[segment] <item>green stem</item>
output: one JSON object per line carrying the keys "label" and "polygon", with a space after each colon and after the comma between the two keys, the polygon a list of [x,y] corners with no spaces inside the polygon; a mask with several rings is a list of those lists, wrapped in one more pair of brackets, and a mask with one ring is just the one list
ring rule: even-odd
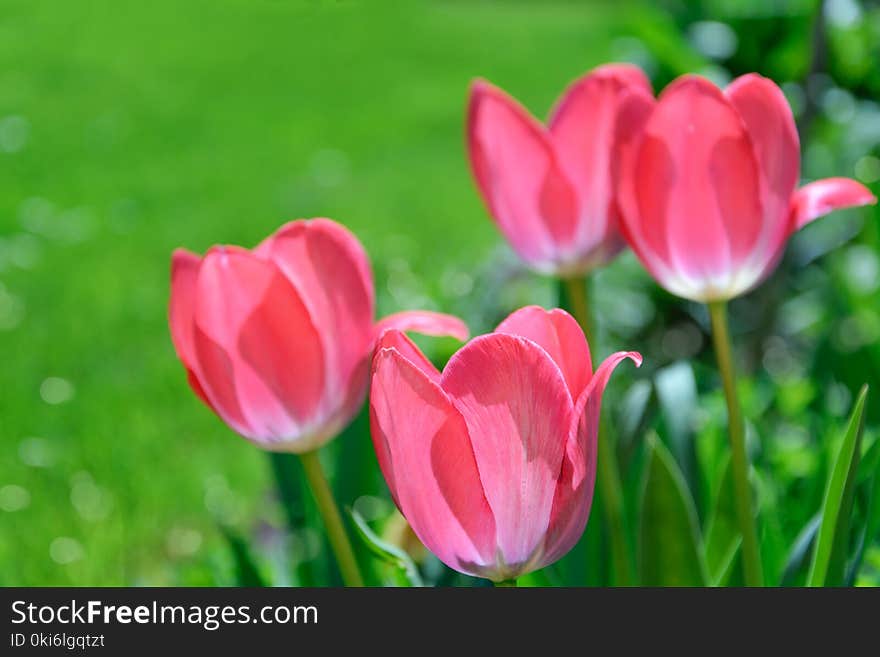
{"label": "green stem", "polygon": [[589,308],[589,289],[587,277],[574,276],[569,278],[563,279],[569,310],[574,318],[578,321],[584,333],[591,351],[595,349],[597,345],[594,340],[594,334],[591,314]]}
{"label": "green stem", "polygon": [[[602,416],[600,415],[598,434],[598,452],[597,456],[598,484],[600,488],[605,520],[609,531],[614,584],[618,586],[627,586],[631,585],[630,568],[623,512],[623,495],[615,449]],[[572,277],[563,280],[571,313],[578,322],[583,330],[592,353],[597,347],[589,309],[588,290],[588,281],[586,277]]]}
{"label": "green stem", "polygon": [[737,516],[742,536],[742,558],[744,579],[747,586],[763,586],[762,566],[755,524],[752,509],[751,494],[748,476],[748,461],[745,442],[745,429],[736,387],[736,375],[728,326],[726,301],[716,301],[708,304],[714,346],[719,369],[722,379],[728,414],[728,425],[731,448],[731,459]]}
{"label": "green stem", "polygon": [[330,544],[338,563],[341,574],[346,586],[353,587],[363,587],[364,583],[350,543],[343,524],[342,519],[323,471],[317,451],[312,451],[299,455],[306,477],[323,520]]}
{"label": "green stem", "polygon": [[494,586],[497,588],[506,587],[517,587],[517,582],[515,578],[512,579],[504,580],[498,582],[494,582]]}

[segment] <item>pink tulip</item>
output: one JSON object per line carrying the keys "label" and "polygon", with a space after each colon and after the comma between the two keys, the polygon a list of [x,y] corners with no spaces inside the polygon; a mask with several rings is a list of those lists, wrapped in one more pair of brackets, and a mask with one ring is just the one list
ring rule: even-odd
{"label": "pink tulip", "polygon": [[370,404],[372,435],[380,466],[396,503],[422,542],[447,565],[462,572],[499,581],[538,569],[561,558],[581,536],[589,514],[595,477],[597,428],[602,394],[613,368],[627,356],[640,365],[642,356],[633,352],[618,352],[604,361],[593,375],[588,344],[575,319],[560,309],[549,311],[533,306],[520,309],[508,317],[495,332],[475,338],[453,356],[441,374],[406,336],[394,329],[382,334],[374,358]]}
{"label": "pink tulip", "polygon": [[299,453],[313,450],[335,436],[356,415],[366,395],[371,352],[378,334],[389,327],[467,339],[467,326],[452,316],[418,311],[399,313],[374,324],[374,289],[368,258],[356,238],[345,228],[327,218],[289,222],[252,251],[234,246],[213,246],[203,258],[180,248],[173,253],[169,318],[173,343],[195,393],[232,429],[266,449]]}
{"label": "pink tulip", "polygon": [[598,67],[572,84],[556,105],[545,128],[511,97],[485,81],[476,81],[472,86],[468,111],[468,146],[472,171],[489,212],[513,248],[526,263],[539,272],[568,276],[585,273],[611,260],[625,244],[617,229],[619,221],[612,182],[615,127],[622,101],[634,92],[651,95],[650,83],[640,69],[630,65],[616,64]]}
{"label": "pink tulip", "polygon": [[656,102],[647,94],[631,94],[621,112],[619,151],[618,194],[627,241],[650,273],[665,289],[679,296],[700,302],[723,301],[737,296],[758,285],[773,271],[792,232],[834,209],[876,203],[876,199],[864,186],[850,179],[838,178],[817,181],[796,189],[800,169],[799,140],[792,114],[781,90],[770,80],[751,73],[736,79],[722,91],[704,78],[686,74],[667,87]]}

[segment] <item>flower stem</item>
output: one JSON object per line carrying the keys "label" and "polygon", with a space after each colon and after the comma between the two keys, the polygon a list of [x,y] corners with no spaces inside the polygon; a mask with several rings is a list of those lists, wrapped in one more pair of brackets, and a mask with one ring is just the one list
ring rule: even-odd
{"label": "flower stem", "polygon": [[343,524],[342,519],[323,471],[317,451],[311,451],[299,455],[305,474],[323,521],[331,547],[335,555],[345,585],[351,587],[363,587],[364,583],[353,551]]}
{"label": "flower stem", "polygon": [[[615,586],[628,586],[632,583],[623,513],[623,495],[615,449],[602,417],[600,414],[598,434],[598,451],[597,458],[598,480],[605,519],[609,533]],[[573,277],[562,280],[570,312],[580,325],[587,339],[592,355],[597,347],[589,306],[588,278],[584,277]]]}
{"label": "flower stem", "polygon": [[517,587],[517,582],[515,578],[512,579],[504,580],[498,582],[494,582],[494,586],[497,588],[504,587]]}
{"label": "flower stem", "polygon": [[568,310],[580,325],[584,333],[591,351],[596,348],[591,314],[589,307],[589,286],[587,277],[574,276],[563,280]]}
{"label": "flower stem", "polygon": [[744,424],[736,387],[736,377],[727,318],[727,307],[724,301],[708,303],[714,347],[724,390],[728,413],[728,430],[731,447],[731,461],[734,486],[736,510],[742,538],[742,560],[745,585],[750,586],[763,586],[762,566],[755,524],[752,509],[751,494],[748,476],[748,460],[746,452]]}

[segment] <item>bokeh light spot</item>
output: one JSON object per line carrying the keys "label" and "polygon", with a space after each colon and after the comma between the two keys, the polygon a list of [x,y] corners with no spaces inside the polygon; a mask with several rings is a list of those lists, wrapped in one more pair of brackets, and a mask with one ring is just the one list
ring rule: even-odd
{"label": "bokeh light spot", "polygon": [[0,509],[7,512],[15,512],[26,508],[30,505],[31,498],[30,494],[26,489],[21,486],[13,484],[8,484],[0,488]]}
{"label": "bokeh light spot", "polygon": [[56,405],[64,403],[72,399],[75,394],[75,389],[72,383],[65,379],[58,377],[48,377],[42,383],[40,387],[40,395],[44,402],[52,405]]}

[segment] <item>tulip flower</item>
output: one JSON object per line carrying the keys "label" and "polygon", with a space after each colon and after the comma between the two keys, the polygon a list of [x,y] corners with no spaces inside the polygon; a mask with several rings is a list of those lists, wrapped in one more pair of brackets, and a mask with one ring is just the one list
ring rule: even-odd
{"label": "tulip flower", "polygon": [[806,224],[835,209],[875,203],[876,199],[862,184],[841,177],[822,180],[798,188],[800,161],[798,136],[792,114],[781,90],[772,81],[755,74],[740,76],[722,91],[704,78],[690,75],[681,77],[666,88],[656,102],[647,94],[631,94],[620,113],[615,174],[624,235],[644,266],[665,289],[679,296],[708,304],[715,351],[726,397],[736,506],[742,538],[742,561],[746,585],[763,585],[762,567],[752,508],[743,418],[737,395],[734,361],[727,323],[726,301],[753,289],[775,269],[790,236]]}
{"label": "tulip flower", "polygon": [[615,128],[620,123],[619,110],[624,100],[633,93],[651,94],[650,83],[639,68],[625,64],[613,64],[598,67],[572,84],[557,103],[545,128],[508,94],[480,79],[472,85],[467,116],[468,149],[473,175],[490,214],[517,254],[536,271],[563,276],[581,275],[610,261],[625,246],[618,229],[618,215],[612,182]]}
{"label": "tulip flower", "polygon": [[576,321],[564,311],[527,307],[512,313],[493,333],[475,338],[455,354],[440,373],[402,332],[391,328],[381,336],[373,361],[370,406],[372,436],[380,466],[396,504],[422,542],[448,566],[464,573],[503,583],[554,562],[568,552],[582,534],[589,515],[595,475],[599,409],[604,388],[614,367],[627,357],[641,364],[640,354],[622,351],[607,358],[593,374],[588,344]]}
{"label": "tulip flower", "polygon": [[[559,277],[564,304],[578,320],[590,343],[595,344],[588,298],[590,272],[610,261],[624,247],[612,173],[618,168],[616,141],[631,121],[634,130],[640,115],[623,111],[632,95],[651,97],[651,84],[640,68],[627,64],[608,64],[595,69],[570,85],[552,112],[546,128],[533,118],[523,107],[499,89],[482,80],[474,83],[471,90],[467,131],[471,167],[480,192],[491,215],[517,254],[534,270]],[[615,584],[629,584],[628,552],[622,517],[622,489],[612,439],[600,440],[599,479],[610,541]]]}
{"label": "tulip flower", "polygon": [[173,252],[169,320],[173,343],[195,393],[234,431],[267,450],[299,453],[319,503],[334,506],[327,512],[338,516],[314,451],[339,433],[357,413],[366,396],[372,350],[378,335],[388,327],[467,339],[467,327],[455,317],[411,310],[374,322],[374,289],[368,258],[353,234],[328,218],[290,222],[252,250],[231,246],[212,247],[203,258],[182,249]]}
{"label": "tulip flower", "polygon": [[618,181],[623,230],[632,249],[659,284],[677,296],[700,302],[724,301],[743,294],[762,282],[775,269],[789,236],[813,220],[836,209],[875,203],[877,199],[862,185],[845,177],[816,181],[797,189],[800,167],[799,140],[793,116],[782,91],[770,80],[753,73],[737,78],[722,91],[706,79],[691,75],[683,76],[667,87],[656,102],[647,93],[630,95],[621,113]]}
{"label": "tulip flower", "polygon": [[408,311],[374,323],[374,289],[368,258],[355,237],[344,227],[328,219],[290,222],[251,251],[235,246],[212,247],[203,259],[183,249],[175,250],[172,261],[172,286],[169,316],[173,341],[194,392],[235,431],[268,450],[300,453],[314,450],[335,436],[356,415],[366,395],[372,347],[379,333],[388,327],[467,339],[467,327],[457,318],[432,312]]}

